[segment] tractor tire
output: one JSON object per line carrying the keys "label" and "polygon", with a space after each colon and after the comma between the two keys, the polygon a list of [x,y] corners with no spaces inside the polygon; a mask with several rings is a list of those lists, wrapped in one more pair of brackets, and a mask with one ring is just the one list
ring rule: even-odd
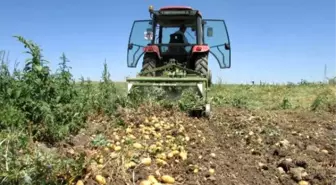
{"label": "tractor tire", "polygon": [[207,76],[208,76],[208,56],[207,54],[204,54],[196,56],[195,61],[195,71],[200,72],[202,75]]}
{"label": "tractor tire", "polygon": [[[153,55],[145,55],[143,61],[142,69],[141,72],[143,72],[154,69],[156,67],[157,57]],[[151,72],[151,73],[144,74],[144,76],[148,76],[151,77],[155,76],[155,72]]]}
{"label": "tractor tire", "polygon": [[203,55],[198,55],[195,60],[195,69],[198,73],[199,72],[208,78],[208,87],[211,87],[212,85],[212,74],[210,69],[208,69],[208,54],[201,54]]}

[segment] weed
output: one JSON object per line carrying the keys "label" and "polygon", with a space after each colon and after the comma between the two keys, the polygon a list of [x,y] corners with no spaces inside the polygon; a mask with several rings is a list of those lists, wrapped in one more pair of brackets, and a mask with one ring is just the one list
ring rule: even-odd
{"label": "weed", "polygon": [[283,109],[290,109],[292,106],[292,104],[291,104],[289,99],[288,98],[284,98],[282,101],[281,105],[279,106]]}

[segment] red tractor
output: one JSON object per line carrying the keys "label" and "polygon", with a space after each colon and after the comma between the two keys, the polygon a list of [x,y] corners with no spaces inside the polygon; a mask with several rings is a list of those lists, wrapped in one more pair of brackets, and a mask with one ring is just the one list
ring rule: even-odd
{"label": "red tractor", "polygon": [[192,9],[191,7],[164,7],[155,11],[151,5],[149,11],[151,20],[140,20],[134,21],[130,35],[128,46],[127,61],[128,67],[135,68],[141,58],[142,60],[142,69],[137,78],[127,78],[129,92],[133,86],[194,86],[198,88],[201,95],[206,98],[206,91],[211,84],[211,74],[208,65],[208,59],[210,52],[218,62],[220,68],[230,68],[231,64],[231,53],[229,36],[227,30],[226,25],[224,20],[210,19],[203,19],[199,10]]}

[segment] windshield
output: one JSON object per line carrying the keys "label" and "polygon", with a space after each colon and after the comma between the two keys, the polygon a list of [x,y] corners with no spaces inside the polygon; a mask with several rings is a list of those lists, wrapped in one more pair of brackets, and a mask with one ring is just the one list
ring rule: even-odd
{"label": "windshield", "polygon": [[[170,35],[175,33],[175,32],[179,31],[179,27],[163,27],[162,30],[162,42],[161,44],[169,44],[170,40]],[[185,32],[184,35],[186,38],[189,44],[196,44],[196,35],[195,37],[196,32],[194,31],[192,31],[192,29],[188,27]],[[159,27],[157,27],[155,41],[154,43],[156,44],[160,44],[159,42]]]}
{"label": "windshield", "polygon": [[[169,44],[170,42],[170,35],[175,33],[179,31],[179,27],[163,27],[162,30],[162,43],[159,43],[159,29],[157,29],[156,35],[155,44]],[[192,31],[192,28],[188,27],[187,28],[184,34],[186,41],[187,39],[188,44],[196,44],[197,42],[195,34],[196,34],[196,31]],[[168,46],[162,46],[160,47],[162,52],[167,52],[168,50]],[[184,49],[188,52],[190,52],[192,47],[190,46],[185,46]]]}
{"label": "windshield", "polygon": [[[163,28],[162,31],[162,44],[169,44],[170,40],[170,35],[175,33],[175,32],[179,31],[179,27],[169,27],[167,28]],[[192,32],[191,28],[187,28],[186,32],[184,34],[189,44],[196,44],[195,33],[196,32]],[[158,40],[157,41],[158,43]]]}

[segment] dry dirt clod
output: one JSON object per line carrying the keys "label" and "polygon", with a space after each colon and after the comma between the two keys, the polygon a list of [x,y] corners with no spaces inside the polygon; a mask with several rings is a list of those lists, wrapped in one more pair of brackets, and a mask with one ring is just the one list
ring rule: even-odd
{"label": "dry dirt clod", "polygon": [[215,180],[217,179],[213,176],[211,176],[206,179],[209,180],[213,182],[217,181]]}
{"label": "dry dirt clod", "polygon": [[264,170],[268,170],[268,168],[266,164],[262,163],[259,162],[258,165],[260,168],[260,169]]}
{"label": "dry dirt clod", "polygon": [[282,169],[286,172],[288,172],[293,166],[294,168],[294,165],[291,159],[284,159],[286,160],[282,160],[279,164],[278,167],[284,168]]}
{"label": "dry dirt clod", "polygon": [[113,151],[110,155],[111,160],[112,159],[116,159],[118,156],[118,154],[114,152]]}
{"label": "dry dirt clod", "polygon": [[281,167],[279,167],[277,168],[280,174],[285,174],[286,173],[284,169]]}
{"label": "dry dirt clod", "polygon": [[306,168],[308,167],[308,165],[306,161],[302,160],[297,160],[296,162],[295,160],[295,165],[299,167]]}
{"label": "dry dirt clod", "polygon": [[290,174],[292,178],[293,179],[298,182],[298,181],[302,180],[302,175],[304,171],[304,168],[300,167],[296,167],[298,168],[291,168],[289,174],[290,172]]}
{"label": "dry dirt clod", "polygon": [[320,150],[317,146],[313,145],[308,145],[306,148],[306,150],[315,152],[319,152]]}
{"label": "dry dirt clod", "polygon": [[285,140],[280,141],[280,145],[285,148],[289,147],[290,144],[288,140],[287,139],[283,139]]}

